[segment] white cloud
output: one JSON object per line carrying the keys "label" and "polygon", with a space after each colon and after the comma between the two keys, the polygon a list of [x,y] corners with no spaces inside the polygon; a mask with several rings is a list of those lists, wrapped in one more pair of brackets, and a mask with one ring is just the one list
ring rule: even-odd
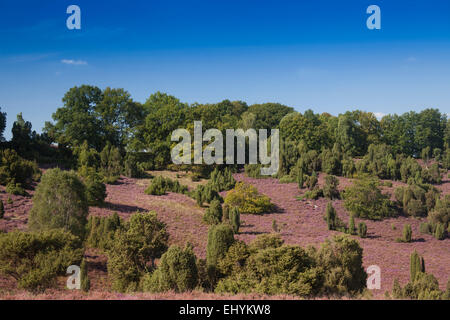
{"label": "white cloud", "polygon": [[86,61],[80,60],[64,59],[60,61],[64,64],[73,65],[87,65],[88,63]]}
{"label": "white cloud", "polygon": [[387,114],[380,112],[374,112],[375,117],[379,120],[384,116]]}
{"label": "white cloud", "polygon": [[417,60],[417,58],[413,56],[411,56],[407,58],[406,61],[406,62],[410,62],[410,63],[418,61]]}

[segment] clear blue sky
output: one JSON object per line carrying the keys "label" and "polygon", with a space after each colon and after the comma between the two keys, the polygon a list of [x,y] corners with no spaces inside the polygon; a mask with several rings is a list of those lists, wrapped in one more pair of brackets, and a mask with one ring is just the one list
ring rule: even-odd
{"label": "clear blue sky", "polygon": [[[181,1],[168,0],[128,1],[57,0],[17,1],[0,1],[0,106],[8,115],[8,126],[5,135],[9,139],[11,126],[18,112],[22,112],[38,132],[56,109],[62,106],[61,98],[68,89],[76,85],[87,84],[126,88],[135,100],[144,102],[150,94],[159,91],[173,94],[185,102],[217,102],[225,99],[245,101],[249,104],[265,102],[281,102],[300,111],[310,108],[317,112],[329,112],[333,114],[356,108],[381,114],[398,113],[430,107],[438,108],[443,112],[450,113],[450,1],[425,0],[415,1],[350,0],[266,1],[227,0]],[[66,29],[66,9],[71,3],[81,7],[82,30]],[[368,30],[366,26],[366,7],[376,3],[381,9],[381,30]]]}

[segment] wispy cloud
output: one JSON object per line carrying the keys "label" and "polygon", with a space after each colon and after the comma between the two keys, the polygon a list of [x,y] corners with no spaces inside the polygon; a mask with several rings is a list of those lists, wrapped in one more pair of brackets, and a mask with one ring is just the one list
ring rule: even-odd
{"label": "wispy cloud", "polygon": [[412,63],[417,61],[417,58],[413,56],[411,56],[407,58],[406,61],[407,62]]}
{"label": "wispy cloud", "polygon": [[87,65],[88,63],[86,61],[80,60],[66,59],[64,59],[60,61],[64,64],[71,65]]}
{"label": "wispy cloud", "polygon": [[374,112],[375,117],[379,120],[384,116],[387,114],[380,112]]}

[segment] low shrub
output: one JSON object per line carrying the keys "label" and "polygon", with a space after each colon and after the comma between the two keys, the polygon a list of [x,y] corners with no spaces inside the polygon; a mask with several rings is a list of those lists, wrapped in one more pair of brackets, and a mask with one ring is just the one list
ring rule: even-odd
{"label": "low shrub", "polygon": [[259,194],[257,190],[253,185],[243,182],[238,182],[234,189],[230,190],[227,194],[225,198],[225,204],[231,207],[237,207],[241,214],[261,214],[271,212],[275,206],[270,202],[270,198],[264,195]]}
{"label": "low shrub", "polygon": [[169,178],[165,178],[162,176],[158,176],[153,179],[152,179],[151,183],[147,188],[145,191],[146,194],[154,195],[158,195],[158,196],[166,194],[166,192],[170,192],[186,194],[188,190],[187,186],[183,185],[182,185],[177,181],[175,181]]}
{"label": "low shrub", "polygon": [[65,275],[67,268],[71,265],[79,265],[83,256],[83,252],[82,241],[77,237],[60,229],[34,233],[36,232],[29,232],[14,231],[4,234],[0,233],[0,274],[15,279],[19,288],[25,289],[33,292],[37,292],[56,285],[56,280],[58,276]]}
{"label": "low shrub", "polygon": [[210,205],[206,210],[204,215],[203,216],[203,221],[208,224],[212,225],[221,223],[222,221],[223,212],[222,207],[220,201],[216,200],[213,200]]}
{"label": "low shrub", "polygon": [[331,200],[340,198],[340,194],[338,188],[339,182],[338,178],[332,175],[327,175],[325,178],[325,183],[323,187],[323,196]]}
{"label": "low shrub", "polygon": [[198,283],[198,272],[195,255],[192,249],[192,246],[188,245],[183,249],[175,245],[173,245],[162,255],[157,269],[143,277],[141,286],[144,291],[153,292],[173,291],[178,293],[188,291],[195,289]]}
{"label": "low shrub", "polygon": [[9,194],[25,196],[28,195],[28,194],[22,186],[22,184],[11,181],[6,186],[5,191]]}
{"label": "low shrub", "polygon": [[364,238],[366,238],[367,234],[367,226],[364,222],[360,222],[358,225],[357,233],[359,237]]}
{"label": "low shrub", "polygon": [[139,287],[142,277],[147,273],[153,271],[155,259],[160,258],[163,253],[167,250],[168,245],[168,234],[166,230],[166,225],[158,219],[156,213],[151,212],[147,213],[134,213],[121,231],[116,232],[111,248],[107,251],[108,259],[107,267],[108,269],[108,276],[111,278],[113,290],[121,292],[136,291]]}
{"label": "low shrub", "polygon": [[396,215],[392,203],[389,199],[389,195],[382,194],[380,188],[379,190],[377,181],[372,179],[360,179],[355,181],[354,185],[346,188],[343,195],[344,201],[344,205],[351,213],[355,214],[355,217],[377,220]]}

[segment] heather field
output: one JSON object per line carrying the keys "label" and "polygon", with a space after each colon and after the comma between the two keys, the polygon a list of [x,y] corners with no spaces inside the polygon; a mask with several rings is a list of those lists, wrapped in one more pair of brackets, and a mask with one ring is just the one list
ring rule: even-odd
{"label": "heather field", "polygon": [[[385,291],[391,291],[394,278],[398,278],[402,286],[409,281],[409,264],[410,254],[415,248],[426,261],[427,272],[434,274],[443,291],[450,273],[450,238],[439,241],[431,235],[419,233],[419,224],[427,219],[401,216],[380,221],[364,220],[368,229],[366,239],[355,236],[363,249],[363,264],[365,268],[371,265],[378,265],[381,269],[381,290],[372,290],[372,299],[383,299]],[[273,221],[277,223],[280,235],[287,244],[295,244],[305,247],[309,245],[317,246],[338,231],[329,231],[323,217],[328,200],[321,198],[317,200],[298,200],[297,197],[303,194],[305,189],[299,190],[297,183],[281,183],[275,178],[258,179],[250,178],[243,173],[234,174],[235,181],[244,181],[256,187],[260,193],[267,195],[276,206],[274,212],[260,215],[241,214],[241,226],[236,238],[248,243],[258,235],[271,233]],[[136,212],[155,211],[160,219],[168,225],[169,243],[183,246],[188,242],[192,243],[197,257],[205,259],[208,227],[202,220],[205,209],[198,206],[193,199],[185,195],[171,192],[162,196],[148,195],[143,192],[151,180],[129,178],[122,176],[116,183],[107,185],[107,196],[103,207],[89,207],[89,216],[109,216],[116,212],[125,220]],[[106,266],[107,256],[97,249],[88,249],[85,253],[85,258],[88,264],[91,283],[91,291],[87,293],[65,289],[65,277],[58,279],[58,288],[48,289],[43,293],[35,295],[28,292],[16,289],[15,282],[8,278],[0,277],[0,299],[186,299],[299,299],[288,295],[267,296],[263,295],[220,295],[196,291],[179,294],[172,292],[157,294],[142,293],[128,294],[121,294],[112,292]],[[7,195],[2,187],[0,196],[5,206],[5,216],[0,221],[0,229],[6,231],[25,230],[29,211],[32,206],[32,191],[26,196]],[[153,175],[162,175],[177,179],[186,184],[192,189],[206,181],[190,182],[183,173],[165,172],[149,172]],[[402,235],[403,224],[411,224],[413,241],[409,243],[399,243],[394,240]],[[332,200],[340,219],[347,223],[349,216],[343,205],[343,200]],[[442,182],[437,188],[445,195],[450,193],[450,181],[446,172]],[[352,179],[339,177],[339,190],[352,185]],[[383,192],[392,194],[395,187],[405,185],[394,180],[392,187],[382,187]],[[324,174],[319,174],[318,186],[324,185]],[[220,194],[225,197],[226,192]]]}

